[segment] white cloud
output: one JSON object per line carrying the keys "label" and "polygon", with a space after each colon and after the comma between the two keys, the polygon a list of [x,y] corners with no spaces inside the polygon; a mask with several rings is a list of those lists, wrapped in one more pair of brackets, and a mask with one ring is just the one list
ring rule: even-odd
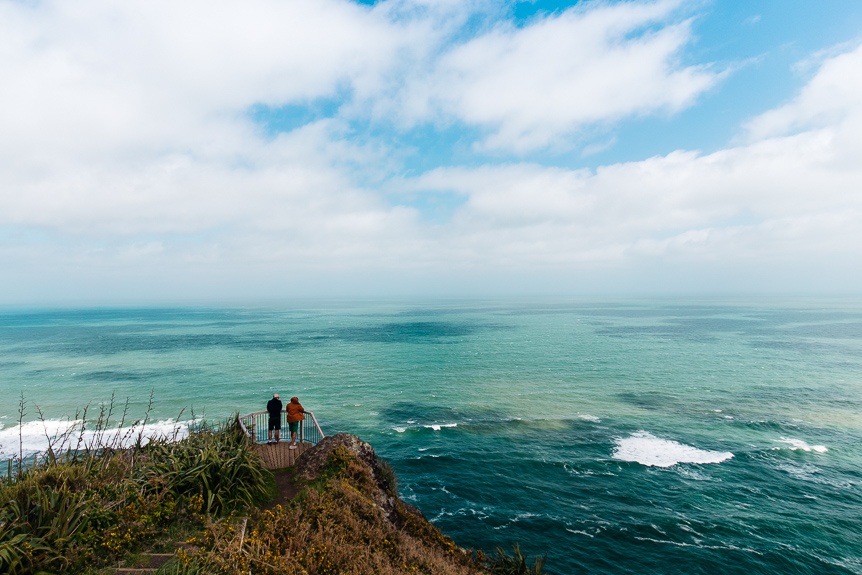
{"label": "white cloud", "polygon": [[471,238],[476,262],[496,260],[506,253],[512,266],[538,263],[571,265],[586,261],[629,264],[645,257],[670,262],[708,262],[729,267],[744,262],[764,265],[832,262],[840,268],[862,256],[862,168],[857,160],[862,149],[858,118],[862,112],[862,97],[852,97],[859,85],[857,76],[846,73],[860,61],[861,48],[827,61],[794,101],[755,120],[751,125],[771,128],[746,144],[709,154],[681,151],[640,161],[604,166],[590,172],[521,164],[489,165],[479,168],[440,168],[427,173],[408,184],[414,190],[444,190],[462,194],[468,199],[453,221],[456,238]]}
{"label": "white cloud", "polygon": [[796,97],[787,104],[759,116],[750,122],[747,127],[751,139],[755,140],[823,127],[840,127],[852,122],[858,122],[862,111],[862,75],[858,74],[862,66],[862,46],[856,46],[841,54],[835,55],[822,62],[813,77]]}
{"label": "white cloud", "polygon": [[141,164],[174,155],[188,155],[204,161],[231,163],[257,142],[245,114],[250,105],[262,103],[276,106],[335,96],[343,86],[372,84],[408,40],[399,28],[368,9],[346,1],[328,0],[281,2],[275,0],[166,2],[161,0],[114,3],[101,0],[51,1],[24,3],[0,1],[0,82],[4,87],[0,92],[0,154],[8,164],[28,169],[27,179],[78,164],[118,166]]}
{"label": "white cloud", "polygon": [[680,4],[679,0],[649,3],[624,3],[580,9],[572,8],[559,15],[533,22],[522,28],[500,23],[496,28],[449,50],[438,62],[430,75],[408,83],[409,105],[405,113],[414,114],[419,121],[440,112],[487,130],[490,134],[481,146],[489,149],[526,151],[558,144],[587,125],[611,121],[627,116],[663,111],[676,111],[691,104],[696,97],[715,84],[721,76],[702,66],[682,66],[678,61],[681,49],[692,39],[688,22],[667,23]]}
{"label": "white cloud", "polygon": [[[0,3],[0,85],[0,166],[4,175],[0,197],[0,223],[35,226],[81,234],[197,233],[202,230],[236,226],[289,227],[293,221],[337,217],[339,210],[356,209],[356,194],[362,195],[333,164],[362,152],[348,145],[339,145],[330,125],[311,126],[273,142],[263,139],[245,116],[246,108],[258,102],[278,104],[333,95],[342,83],[376,75],[404,42],[397,27],[353,3],[329,0],[287,3],[267,0],[171,3],[159,1],[113,3],[100,0],[84,0],[72,2]],[[367,194],[359,203],[385,220],[388,211]]]}
{"label": "white cloud", "polygon": [[[860,49],[828,58],[795,100],[752,121],[746,143],[711,154],[683,151],[645,160],[580,171],[519,162],[517,154],[479,168],[440,167],[415,178],[398,181],[398,131],[375,140],[374,129],[404,128],[423,122],[465,125],[466,148],[476,127],[483,134],[477,146],[498,152],[541,149],[565,142],[585,126],[633,115],[671,111],[686,107],[721,77],[708,69],[679,63],[682,48],[692,41],[689,25],[677,17],[682,1],[600,3],[533,20],[520,29],[505,23],[475,31],[464,23],[501,9],[492,2],[390,1],[370,8],[339,0],[207,2],[73,0],[30,2],[0,0],[0,267],[4,286],[26,297],[37,283],[47,292],[72,287],[88,294],[99,281],[116,290],[159,283],[169,296],[174,277],[195,294],[195,285],[229,285],[274,293],[307,277],[367,283],[417,274],[420,290],[430,278],[569,269],[659,261],[766,261],[856,256],[862,243],[860,151]],[[268,137],[246,117],[250,105],[304,103],[318,98],[341,98],[337,113],[275,137]],[[418,209],[390,204],[399,191],[452,190],[466,199],[449,222],[424,223]],[[356,134],[356,120],[373,124],[368,134]],[[302,284],[314,294],[321,283]]]}
{"label": "white cloud", "polygon": [[643,161],[603,167],[594,173],[530,165],[488,166],[477,169],[438,169],[412,182],[416,189],[458,191],[469,199],[453,220],[454,237],[483,247],[474,252],[475,262],[498,260],[505,253],[514,267],[536,263],[616,262],[622,266],[644,256],[681,261],[706,260],[725,264],[743,261],[805,261],[862,256],[862,169],[835,172],[830,161],[842,153],[828,133],[818,131],[795,136],[774,139],[706,155],[683,151]]}

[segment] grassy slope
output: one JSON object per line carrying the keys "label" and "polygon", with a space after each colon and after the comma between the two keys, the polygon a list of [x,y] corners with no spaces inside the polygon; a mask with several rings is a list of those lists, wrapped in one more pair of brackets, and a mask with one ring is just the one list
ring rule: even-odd
{"label": "grassy slope", "polygon": [[431,574],[520,573],[542,572],[540,563],[529,568],[518,551],[514,558],[500,554],[493,560],[465,553],[396,495],[391,470],[340,445],[325,454],[313,477],[296,477],[291,487],[297,495],[282,505],[265,505],[276,498],[274,476],[264,470],[236,424],[218,430],[203,428],[181,441],[153,441],[149,445],[120,450],[105,448],[75,455],[68,452],[0,483],[0,573],[107,573],[106,566],[141,550],[178,550],[177,560],[162,570],[166,573],[249,574],[378,574],[426,573]]}

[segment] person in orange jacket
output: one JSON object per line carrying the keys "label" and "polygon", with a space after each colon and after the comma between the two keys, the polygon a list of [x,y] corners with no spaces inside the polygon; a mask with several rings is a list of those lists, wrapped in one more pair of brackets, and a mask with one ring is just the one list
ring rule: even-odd
{"label": "person in orange jacket", "polygon": [[291,437],[290,449],[294,449],[297,447],[296,442],[296,436],[302,421],[306,418],[303,414],[306,412],[295,395],[286,406],[287,416],[287,420]]}

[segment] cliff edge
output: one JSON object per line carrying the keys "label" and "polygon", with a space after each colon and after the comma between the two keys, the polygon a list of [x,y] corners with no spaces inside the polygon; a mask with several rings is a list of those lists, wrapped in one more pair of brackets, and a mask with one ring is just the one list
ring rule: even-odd
{"label": "cliff edge", "polygon": [[60,449],[0,477],[0,573],[23,575],[38,573],[66,573],[84,575],[157,572],[174,575],[320,575],[467,574],[540,575],[544,560],[538,557],[530,567],[517,546],[513,557],[498,549],[494,558],[463,550],[425,519],[420,511],[398,498],[394,474],[386,462],[379,460],[370,445],[351,435],[338,433],[301,454],[295,466],[269,473],[263,466],[259,450],[252,448],[242,427],[236,422],[217,427],[201,426],[183,439],[164,438],[121,448],[109,442],[84,450]]}
{"label": "cliff edge", "polygon": [[294,498],[271,509],[252,511],[249,517],[240,519],[235,517],[209,526],[207,534],[183,560],[189,565],[194,565],[203,572],[233,574],[261,573],[314,574],[334,573],[364,575],[416,574],[461,575],[487,573],[472,554],[460,548],[423,517],[420,511],[402,501],[395,492],[395,478],[388,465],[380,461],[369,444],[352,435],[342,433],[326,438],[301,456],[295,467],[294,484],[298,492]]}

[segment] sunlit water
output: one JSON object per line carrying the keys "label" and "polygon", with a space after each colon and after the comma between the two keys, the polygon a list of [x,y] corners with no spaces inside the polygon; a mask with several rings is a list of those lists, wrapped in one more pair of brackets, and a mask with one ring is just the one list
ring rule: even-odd
{"label": "sunlit water", "polygon": [[[126,399],[130,399],[128,421],[143,417],[152,390],[151,425],[170,430],[172,419],[217,418],[262,409],[273,392],[298,396],[307,409],[314,411],[327,435],[344,430],[368,440],[397,470],[400,493],[462,546],[488,549],[518,541],[528,554],[547,554],[549,573],[862,573],[862,306],[852,302],[799,301],[782,303],[629,301],[625,302],[392,304],[306,304],[275,309],[2,310],[0,321],[0,459],[36,450],[88,404],[91,419],[114,393],[116,421]],[[26,424],[19,430],[19,400],[23,392]]]}

